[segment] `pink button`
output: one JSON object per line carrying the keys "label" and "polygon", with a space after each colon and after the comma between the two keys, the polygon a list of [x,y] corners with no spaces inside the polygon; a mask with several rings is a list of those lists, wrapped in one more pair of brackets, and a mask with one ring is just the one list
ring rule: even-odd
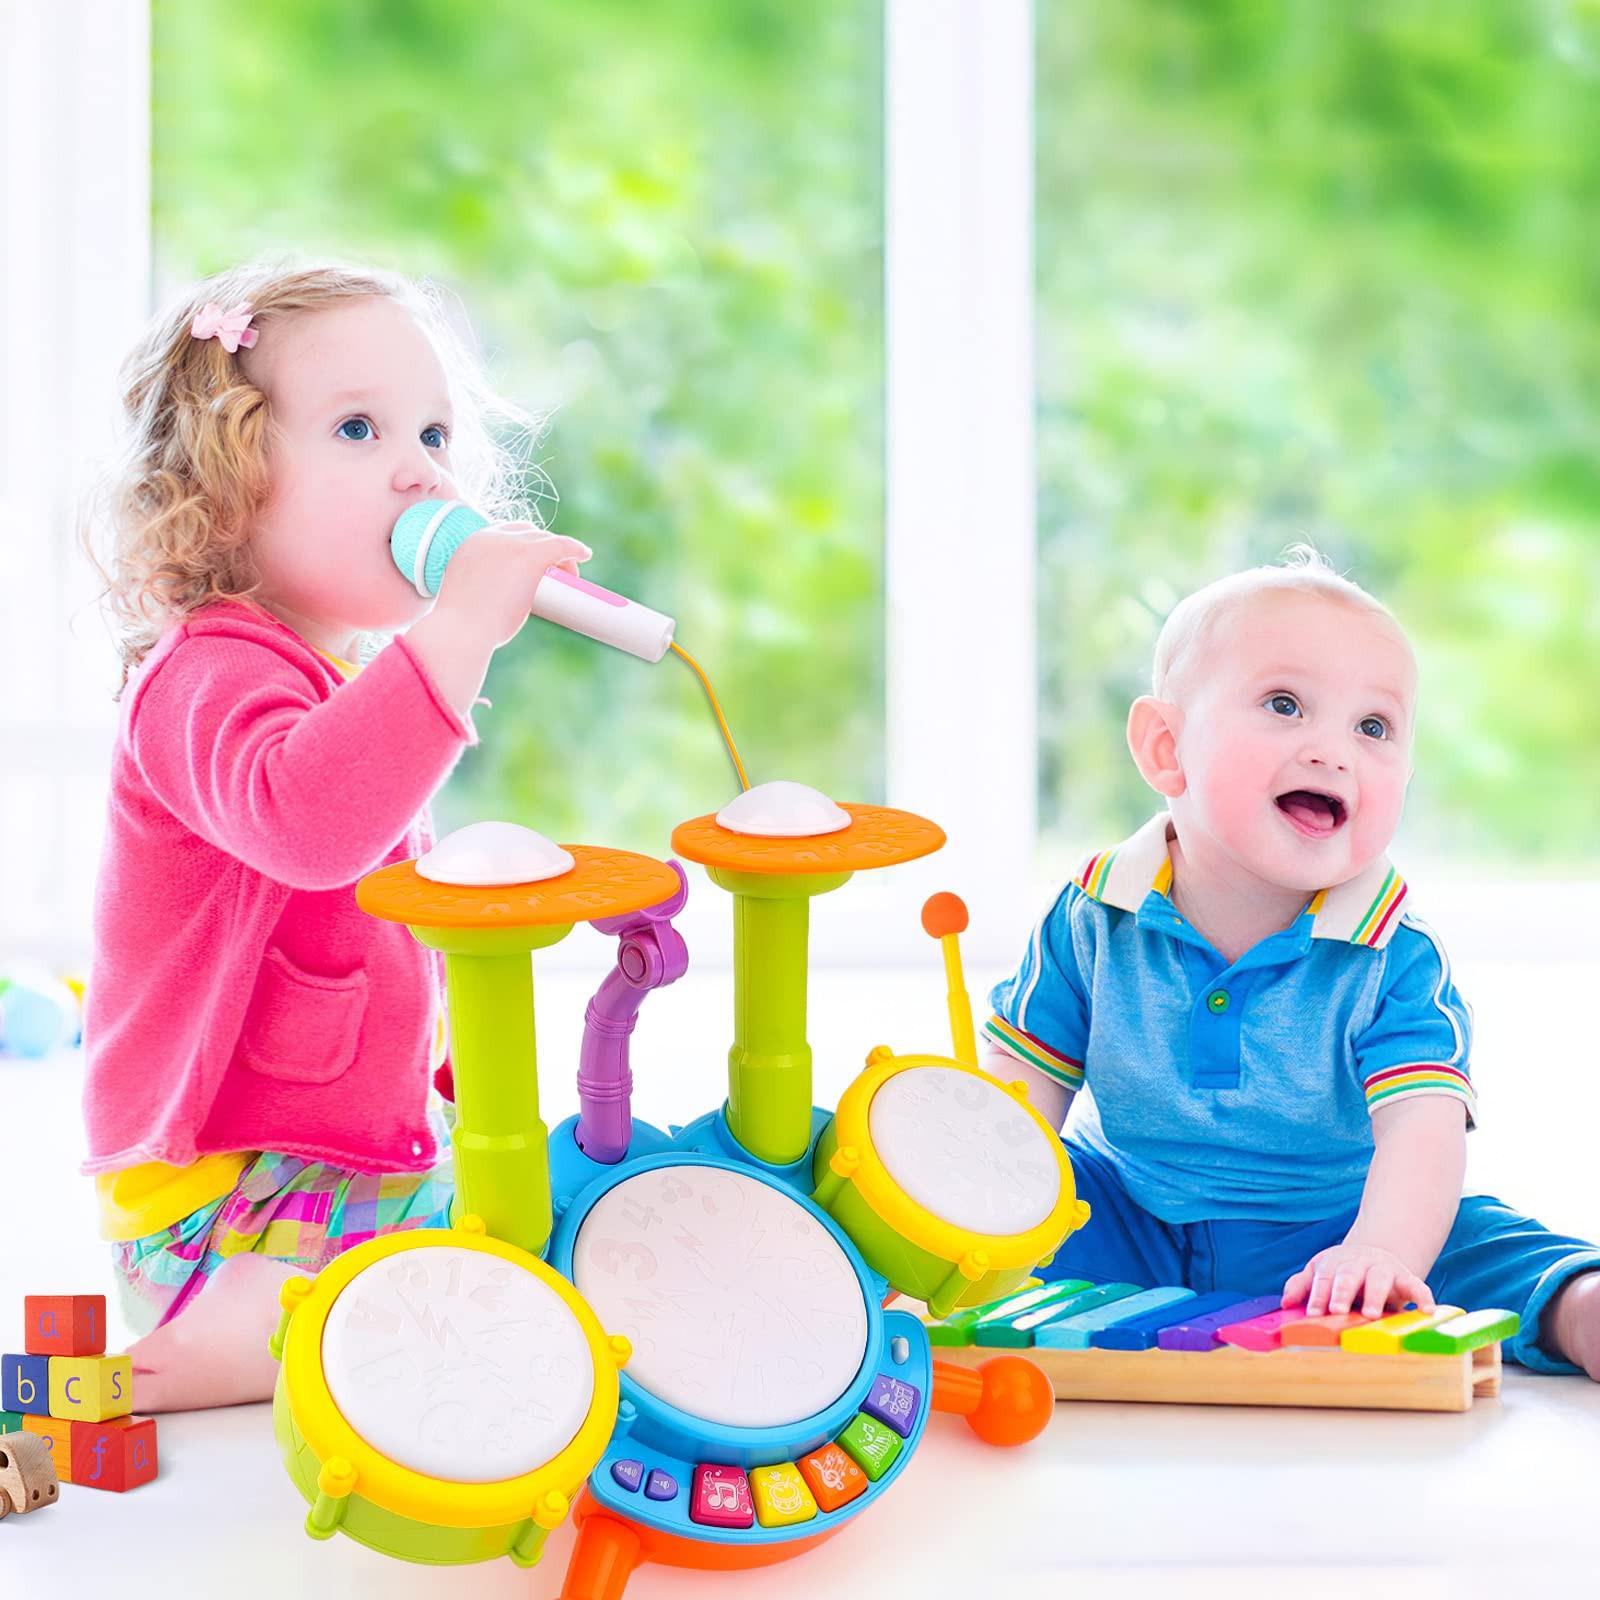
{"label": "pink button", "polygon": [[754,1505],[746,1473],[736,1467],[698,1463],[694,1468],[693,1491],[690,1507],[691,1520],[701,1525],[730,1528],[750,1528],[754,1520]]}

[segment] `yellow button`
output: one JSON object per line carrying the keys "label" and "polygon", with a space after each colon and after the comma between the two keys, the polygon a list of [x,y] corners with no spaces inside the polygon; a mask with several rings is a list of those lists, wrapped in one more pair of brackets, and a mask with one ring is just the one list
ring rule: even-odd
{"label": "yellow button", "polygon": [[809,1521],[817,1515],[818,1507],[812,1493],[794,1463],[788,1462],[770,1466],[750,1469],[748,1474],[754,1500],[757,1521],[764,1527],[777,1527]]}
{"label": "yellow button", "polygon": [[1226,990],[1216,990],[1208,998],[1208,1006],[1212,1012],[1219,1015],[1227,1010],[1230,1004],[1230,996]]}

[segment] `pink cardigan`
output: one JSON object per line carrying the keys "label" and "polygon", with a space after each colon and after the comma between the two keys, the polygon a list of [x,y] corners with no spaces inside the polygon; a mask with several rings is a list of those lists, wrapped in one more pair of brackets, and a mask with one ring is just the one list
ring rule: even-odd
{"label": "pink cardigan", "polygon": [[472,737],[402,638],[390,644],[349,684],[289,628],[255,605],[230,602],[210,605],[174,627],[151,652],[125,696],[112,766],[108,824],[96,894],[94,956],[85,1017],[87,1174],[153,1161],[185,1166],[207,1153],[273,1150],[367,1171],[421,1170],[438,1157],[425,1115],[431,1026],[438,995],[437,961],[404,928],[358,911],[353,883],[376,866],[414,856],[429,843],[426,805]]}

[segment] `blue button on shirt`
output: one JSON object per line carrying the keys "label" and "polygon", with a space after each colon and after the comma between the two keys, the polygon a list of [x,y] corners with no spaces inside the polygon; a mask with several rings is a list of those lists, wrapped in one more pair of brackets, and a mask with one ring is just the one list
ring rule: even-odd
{"label": "blue button on shirt", "polygon": [[1163,813],[1121,846],[1091,858],[1042,920],[1016,973],[992,991],[988,1039],[1073,1089],[1088,1087],[1074,1111],[1074,1136],[1115,1163],[1133,1199],[1159,1218],[1178,1224],[1212,1218],[1319,1219],[1358,1205],[1373,1151],[1372,1112],[1404,1097],[1444,1094],[1462,1101],[1470,1127],[1475,1109],[1469,1071],[1471,1016],[1451,980],[1448,960],[1434,933],[1406,910],[1407,886],[1385,859],[1352,882],[1315,895],[1292,926],[1263,940],[1230,965],[1176,910],[1170,898],[1169,818]]}

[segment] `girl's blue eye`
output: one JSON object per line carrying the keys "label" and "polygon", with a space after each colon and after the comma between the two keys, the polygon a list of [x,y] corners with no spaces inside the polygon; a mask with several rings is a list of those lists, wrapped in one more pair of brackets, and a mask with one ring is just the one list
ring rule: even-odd
{"label": "girl's blue eye", "polygon": [[[355,442],[363,442],[372,435],[371,425],[364,417],[351,417],[341,423],[337,431],[339,436]],[[360,430],[355,432],[346,431],[351,429]]]}
{"label": "girl's blue eye", "polygon": [[443,428],[437,425],[430,425],[421,435],[422,440],[429,449],[440,449],[445,448],[448,442],[448,437]]}
{"label": "girl's blue eye", "polygon": [[1382,718],[1375,716],[1369,716],[1362,719],[1357,726],[1359,732],[1368,737],[1380,740],[1389,737],[1389,729],[1387,724]]}
{"label": "girl's blue eye", "polygon": [[1287,693],[1275,693],[1266,700],[1265,707],[1277,715],[1290,718],[1301,716],[1300,708],[1295,698]]}

